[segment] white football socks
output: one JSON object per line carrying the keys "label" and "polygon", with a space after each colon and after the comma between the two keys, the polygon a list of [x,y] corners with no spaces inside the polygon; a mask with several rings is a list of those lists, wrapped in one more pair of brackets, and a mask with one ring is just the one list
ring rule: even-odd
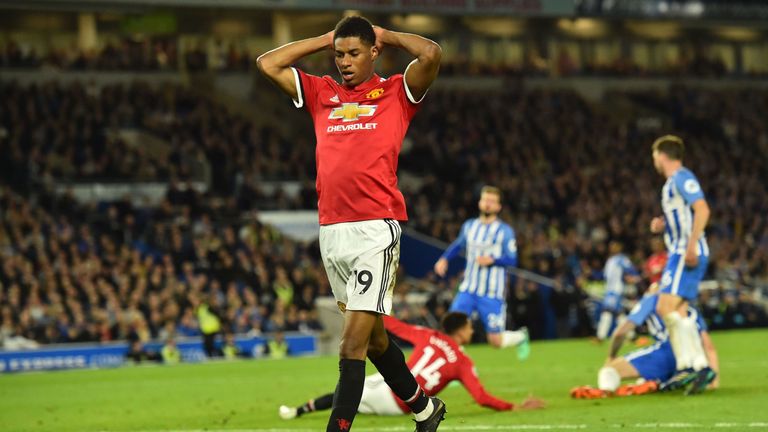
{"label": "white football socks", "polygon": [[680,314],[676,311],[667,314],[663,318],[664,322],[669,334],[669,340],[675,355],[677,370],[682,370],[692,367],[693,360],[692,359],[691,349],[688,345],[689,337],[685,337],[686,327]]}
{"label": "white football socks", "polygon": [[434,403],[432,399],[430,398],[427,405],[425,409],[418,413],[413,413],[414,415],[414,419],[418,422],[424,421],[425,420],[430,417],[434,410]]}
{"label": "white football socks", "polygon": [[602,341],[608,338],[612,320],[613,318],[613,314],[609,312],[605,311],[601,313],[597,328],[597,332],[596,335],[598,339]]}
{"label": "white football socks", "polygon": [[501,348],[505,348],[518,345],[525,340],[525,332],[520,330],[514,331],[510,331],[508,330],[501,333]]}
{"label": "white football socks", "polygon": [[682,323],[684,331],[683,336],[686,340],[686,344],[690,351],[691,359],[691,365],[696,371],[706,368],[708,365],[708,360],[706,356],[701,338],[696,321],[693,316],[689,316],[682,319]]}
{"label": "white football socks", "polygon": [[620,386],[621,380],[620,375],[616,369],[610,366],[606,366],[601,368],[598,374],[598,388],[601,390],[613,392]]}

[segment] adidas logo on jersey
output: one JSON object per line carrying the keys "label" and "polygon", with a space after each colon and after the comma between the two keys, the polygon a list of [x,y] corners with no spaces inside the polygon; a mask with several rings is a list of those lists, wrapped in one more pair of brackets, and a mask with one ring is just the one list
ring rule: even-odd
{"label": "adidas logo on jersey", "polygon": [[339,103],[340,101],[338,95],[339,94],[335,95],[329,100],[333,103]]}

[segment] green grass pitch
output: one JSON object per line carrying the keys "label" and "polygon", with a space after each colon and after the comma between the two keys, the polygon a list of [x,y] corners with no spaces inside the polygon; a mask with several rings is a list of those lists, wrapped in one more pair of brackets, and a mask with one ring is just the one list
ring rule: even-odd
{"label": "green grass pitch", "polygon": [[[275,361],[263,360],[165,366],[129,367],[107,370],[88,370],[0,375],[0,431],[128,431],[135,432],[184,431],[299,432],[324,430],[327,413],[317,413],[287,422],[277,418],[277,407],[283,403],[296,405],[310,398],[333,390],[337,376],[337,360],[330,356]],[[591,431],[646,430],[698,431],[703,430],[740,431],[768,430],[768,330],[717,333],[713,335],[722,363],[722,388],[692,398],[679,394],[659,394],[594,401],[570,400],[568,392],[572,386],[595,383],[597,370],[603,362],[607,347],[594,345],[585,340],[534,343],[531,358],[523,363],[516,361],[514,350],[499,351],[483,346],[468,346],[467,351],[475,361],[482,380],[491,393],[518,402],[530,393],[544,399],[549,403],[545,410],[526,412],[496,412],[476,406],[461,386],[451,386],[441,394],[448,406],[448,415],[440,431],[587,430]],[[386,418],[360,415],[355,422],[354,431],[411,431],[414,425],[409,417]]]}

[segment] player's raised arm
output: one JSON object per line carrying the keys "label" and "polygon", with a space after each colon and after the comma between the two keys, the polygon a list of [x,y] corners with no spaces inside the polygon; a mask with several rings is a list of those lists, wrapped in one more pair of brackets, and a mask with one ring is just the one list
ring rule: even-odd
{"label": "player's raised arm", "polygon": [[333,30],[321,36],[305,39],[287,44],[272,50],[262,55],[257,58],[257,66],[260,72],[294,100],[298,100],[298,91],[296,87],[296,79],[290,66],[305,56],[333,47]]}
{"label": "player's raised arm", "polygon": [[374,25],[377,46],[381,49],[384,44],[403,49],[416,58],[407,68],[404,77],[407,88],[414,103],[421,100],[437,76],[440,64],[442,53],[440,46],[436,42],[414,34],[391,31]]}

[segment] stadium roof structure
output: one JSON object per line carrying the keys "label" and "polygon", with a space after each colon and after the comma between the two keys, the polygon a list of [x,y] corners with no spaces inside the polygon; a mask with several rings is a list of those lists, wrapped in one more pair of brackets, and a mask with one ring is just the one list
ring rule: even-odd
{"label": "stadium roof structure", "polygon": [[0,0],[0,7],[20,9],[79,10],[138,10],[154,8],[214,8],[319,11],[346,10],[357,10],[367,12],[390,13],[425,13],[439,15],[511,15],[524,17],[547,16],[552,17],[573,16],[575,4],[573,0],[28,0],[21,2],[10,0]]}
{"label": "stadium roof structure", "polygon": [[244,10],[342,11],[353,10],[371,13],[403,14],[418,13],[437,15],[512,16],[521,17],[557,17],[564,18],[589,17],[612,19],[654,19],[764,22],[768,17],[768,2],[761,0],[26,0],[22,2],[15,0],[0,0],[0,9],[94,11],[116,11],[137,12],[159,9],[207,9],[214,8]]}
{"label": "stadium roof structure", "polygon": [[755,21],[768,18],[768,2],[761,0],[574,0],[575,6],[575,13],[580,16],[594,16],[598,17],[666,19],[701,19],[724,20],[740,20]]}

